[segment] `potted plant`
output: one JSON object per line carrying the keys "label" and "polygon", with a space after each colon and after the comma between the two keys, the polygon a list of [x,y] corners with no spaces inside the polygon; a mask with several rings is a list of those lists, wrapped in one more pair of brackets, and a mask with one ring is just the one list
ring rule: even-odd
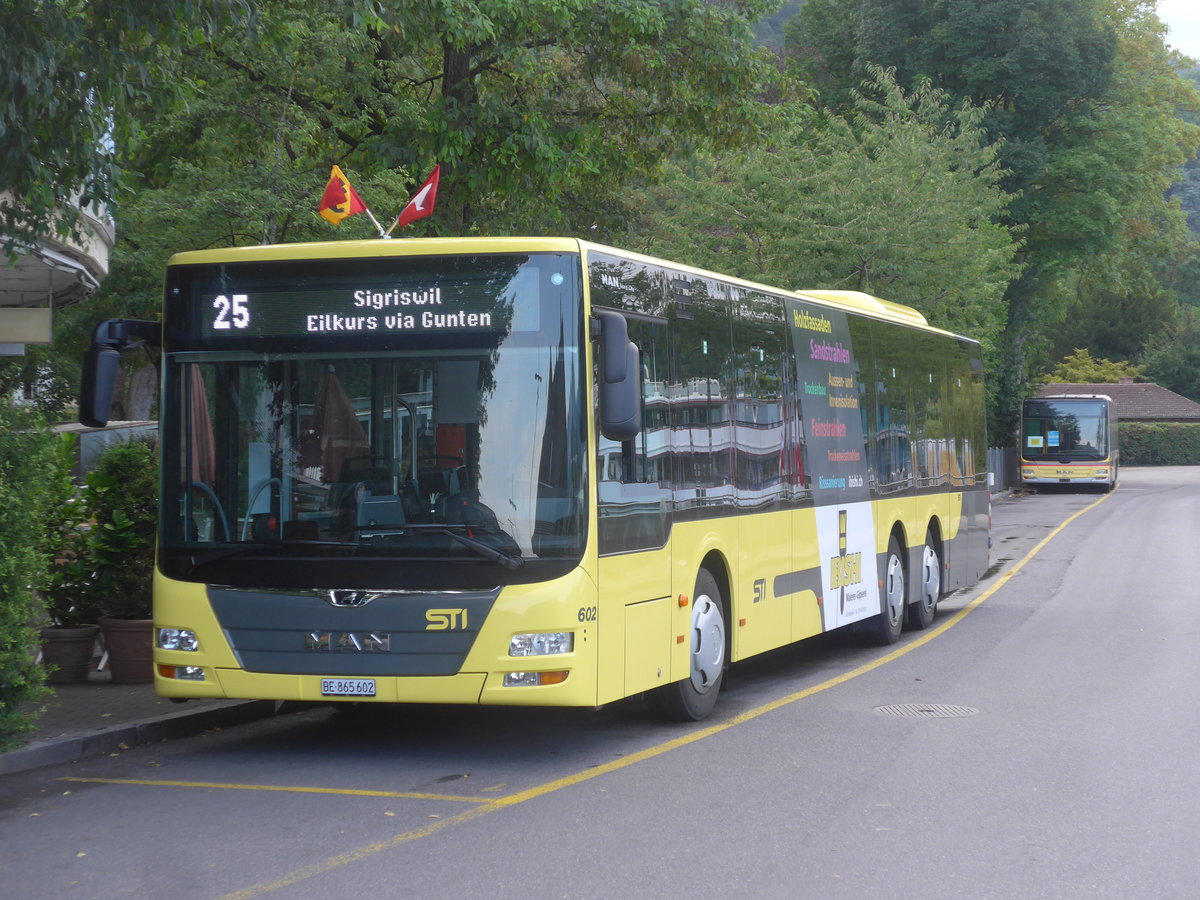
{"label": "potted plant", "polygon": [[49,624],[40,629],[42,661],[47,670],[47,680],[53,683],[77,683],[87,680],[99,627],[99,613],[94,596],[87,531],[83,521],[83,504],[72,497],[61,504],[47,533],[50,565],[41,589]]}
{"label": "potted plant", "polygon": [[87,568],[86,534],[84,529],[85,511],[70,473],[75,457],[76,438],[72,435],[60,435],[39,473],[38,482],[47,502],[42,544],[43,557],[46,563],[43,577],[35,585],[42,602],[46,624],[40,628],[41,658],[49,683],[68,683],[84,681],[88,676],[98,630],[98,615],[89,590],[90,574]]}
{"label": "potted plant", "polygon": [[113,682],[145,683],[153,680],[152,641],[152,587],[155,558],[155,533],[158,491],[156,450],[150,442],[129,441],[110,446],[87,477],[87,506],[92,520],[88,537],[88,566],[91,571],[90,589],[96,600]]}

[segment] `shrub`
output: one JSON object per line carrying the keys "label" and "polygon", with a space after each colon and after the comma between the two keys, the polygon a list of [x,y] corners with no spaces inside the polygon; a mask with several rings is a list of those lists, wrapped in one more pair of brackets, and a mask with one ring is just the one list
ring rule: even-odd
{"label": "shrub", "polygon": [[50,566],[53,518],[70,486],[69,473],[73,457],[71,440],[44,430],[44,424],[32,413],[12,407],[0,397],[0,748],[14,745],[20,735],[32,729],[34,717],[22,704],[46,696],[43,668],[35,663],[34,649],[38,643],[35,625],[45,619],[45,610],[37,588],[43,585]]}
{"label": "shrub", "polygon": [[156,449],[152,443],[141,441],[128,441],[113,445],[107,450],[87,477],[86,503],[93,523],[86,540],[92,595],[101,615],[113,618],[138,619],[150,617],[154,564],[158,490]]}
{"label": "shrub", "polygon": [[1121,422],[1118,427],[1121,464],[1140,466],[1171,465],[1200,465],[1200,423],[1155,423]]}

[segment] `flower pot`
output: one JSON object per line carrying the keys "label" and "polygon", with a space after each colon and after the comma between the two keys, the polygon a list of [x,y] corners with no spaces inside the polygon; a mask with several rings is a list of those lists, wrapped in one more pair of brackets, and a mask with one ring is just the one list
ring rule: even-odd
{"label": "flower pot", "polygon": [[55,684],[78,683],[87,680],[99,626],[94,624],[74,627],[46,627],[41,629],[42,663],[48,669],[47,681]]}
{"label": "flower pot", "polygon": [[152,640],[153,624],[151,619],[136,620],[100,618],[100,627],[103,633],[113,683],[138,684],[153,682],[153,653]]}

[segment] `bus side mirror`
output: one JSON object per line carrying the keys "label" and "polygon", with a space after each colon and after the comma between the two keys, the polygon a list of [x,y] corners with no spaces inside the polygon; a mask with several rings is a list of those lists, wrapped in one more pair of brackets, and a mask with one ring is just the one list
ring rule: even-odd
{"label": "bus side mirror", "polygon": [[626,320],[620,313],[607,310],[597,310],[595,314],[599,323],[600,356],[601,360],[599,385],[600,431],[605,438],[619,442],[631,440],[639,433],[642,414],[642,403],[640,379],[640,353],[636,345],[629,340]]}
{"label": "bus side mirror", "polygon": [[107,425],[121,353],[113,348],[91,346],[84,354],[79,401],[79,420],[83,425],[91,427],[103,427]]}
{"label": "bus side mirror", "polygon": [[109,319],[103,321],[94,329],[91,344],[83,358],[79,404],[79,422],[88,427],[103,427],[107,425],[121,354],[145,343],[157,344],[161,343],[161,326],[157,323],[138,320]]}

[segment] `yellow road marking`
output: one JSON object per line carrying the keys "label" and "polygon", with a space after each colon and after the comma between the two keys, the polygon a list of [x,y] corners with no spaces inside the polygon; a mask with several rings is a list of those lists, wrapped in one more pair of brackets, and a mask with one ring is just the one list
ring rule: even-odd
{"label": "yellow road marking", "polygon": [[493,801],[494,797],[480,797],[412,792],[398,792],[259,784],[218,783],[143,779],[118,779],[81,777],[73,776],[58,778],[62,781],[108,784],[139,785],[165,787],[196,788],[269,792],[280,792],[354,796],[378,798],[394,798],[462,802],[479,804]]}
{"label": "yellow road marking", "polygon": [[[281,889],[385,851],[432,835],[440,831],[553,793],[656,757],[700,741],[793,703],[847,682],[881,667],[932,641],[962,621],[967,615],[992,596],[1025,566],[1051,540],[1078,518],[1112,496],[1111,492],[1072,515],[1049,533],[1018,562],[1003,574],[989,587],[943,623],[889,653],[836,677],[759,706],[719,723],[700,728],[688,734],[615,760],[506,796],[487,800],[476,807],[389,838],[293,871],[278,878],[224,896],[221,900],[246,900]],[[347,791],[343,793],[370,793]]]}

